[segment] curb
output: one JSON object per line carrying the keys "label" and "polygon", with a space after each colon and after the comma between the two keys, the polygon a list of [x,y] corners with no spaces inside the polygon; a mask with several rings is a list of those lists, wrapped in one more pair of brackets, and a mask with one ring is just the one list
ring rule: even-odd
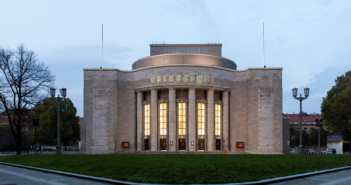
{"label": "curb", "polygon": [[[85,179],[102,182],[108,183],[130,185],[135,185],[146,184],[151,185],[153,184],[147,183],[135,183],[129,182],[110,179],[85,175],[78,174],[72,173],[46,169],[21,165],[14,164],[2,162],[0,162],[0,164],[5,165],[23,168],[39,171],[50,173],[63,175],[68,176]],[[236,183],[224,183],[224,185],[241,185],[239,184],[248,185],[255,185],[273,183],[302,178],[327,173],[344,170],[347,169],[351,169],[351,166],[344,166],[346,167],[342,167],[325,170],[294,175],[282,177],[275,178],[271,179],[267,179],[259,181],[250,182]]]}

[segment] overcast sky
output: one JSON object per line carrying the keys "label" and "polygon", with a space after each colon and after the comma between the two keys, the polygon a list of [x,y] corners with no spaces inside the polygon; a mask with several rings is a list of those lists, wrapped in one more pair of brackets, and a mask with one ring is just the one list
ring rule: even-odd
{"label": "overcast sky", "polygon": [[335,79],[351,69],[351,0],[316,0],[286,1],[280,0],[266,1],[233,1],[178,0],[174,1],[167,0],[153,1],[106,1],[46,1],[20,1],[0,0],[0,47],[15,49],[18,45],[23,44],[29,49],[37,53],[39,60],[49,66],[56,79],[55,84],[56,88],[66,87],[68,96],[73,102],[77,109],[77,115],[83,116],[83,68],[99,68],[101,64],[101,25],[104,24],[104,68],[117,68],[130,71],[133,62],[143,57],[149,56],[149,44],[155,42],[169,44],[184,44],[218,42],[223,44],[222,55],[236,62],[239,71],[251,67],[262,67],[262,24],[265,23],[265,59],[267,67],[283,67],[283,113],[299,113],[299,102],[293,99],[291,89],[296,86],[302,94],[304,87],[310,87],[310,97],[303,102],[303,111],[310,113],[319,113],[322,100],[326,93],[334,84]]}

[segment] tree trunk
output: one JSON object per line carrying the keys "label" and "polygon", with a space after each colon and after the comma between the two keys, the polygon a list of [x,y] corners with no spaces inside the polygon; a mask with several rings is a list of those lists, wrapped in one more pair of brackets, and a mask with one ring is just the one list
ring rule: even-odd
{"label": "tree trunk", "polygon": [[21,155],[21,136],[19,133],[16,137],[16,147],[17,155]]}
{"label": "tree trunk", "polygon": [[15,136],[16,142],[16,147],[17,155],[21,155],[21,151],[22,137],[21,130],[21,126],[18,122],[17,129],[17,135]]}

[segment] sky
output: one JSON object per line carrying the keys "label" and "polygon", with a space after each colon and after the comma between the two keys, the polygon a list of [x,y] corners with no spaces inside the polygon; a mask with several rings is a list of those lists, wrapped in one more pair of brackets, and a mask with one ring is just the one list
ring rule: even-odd
{"label": "sky", "polygon": [[217,42],[222,43],[222,56],[235,61],[238,70],[263,66],[263,22],[265,26],[265,63],[267,67],[283,67],[283,113],[299,113],[299,102],[292,97],[292,88],[298,88],[298,93],[303,95],[303,88],[310,87],[310,95],[307,100],[303,100],[303,111],[309,113],[320,113],[320,108],[323,98],[335,83],[335,79],[351,69],[351,0],[302,0],[298,1],[284,0],[247,0],[243,1],[229,0],[208,1],[204,0],[153,0],[127,1],[113,0],[96,1],[82,0],[70,1],[66,0],[56,1],[43,0],[21,1],[0,0],[0,47],[14,49],[23,44],[38,55],[39,61],[46,64],[56,78],[55,85],[57,89],[63,87],[67,88],[67,97],[71,99],[77,109],[77,116],[84,116],[83,101],[83,68],[100,68],[102,59],[102,23],[104,27],[104,68],[116,68],[124,70],[131,70],[132,63],[139,59],[150,55],[149,44],[155,43],[178,44],[210,43]]}

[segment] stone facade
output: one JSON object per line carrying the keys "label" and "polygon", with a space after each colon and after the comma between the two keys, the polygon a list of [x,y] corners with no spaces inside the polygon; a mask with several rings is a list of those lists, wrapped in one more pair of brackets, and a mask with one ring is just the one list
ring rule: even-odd
{"label": "stone facade", "polygon": [[[182,150],[181,146],[184,142],[185,150],[190,152],[200,151],[202,140],[205,146],[203,152],[221,151],[225,149],[230,153],[283,153],[282,98],[282,68],[250,68],[246,70],[238,70],[210,65],[185,64],[181,62],[168,65],[157,65],[139,68],[129,71],[125,71],[117,69],[84,69],[84,117],[85,141],[85,153],[112,153],[122,151],[147,151],[147,142],[149,142],[149,151],[162,151],[165,143],[165,150],[175,152]],[[179,105],[180,101],[186,104],[185,134],[179,134]],[[167,107],[166,132],[161,135],[160,117],[160,103],[165,103]],[[199,131],[199,114],[197,105],[201,102],[205,104],[204,135]],[[183,81],[163,81],[159,83],[152,83],[152,78],[158,76],[163,77],[182,75]],[[215,136],[215,104],[220,104],[220,134]],[[150,135],[146,135],[145,114],[144,104],[150,104]],[[186,82],[186,75],[202,76],[204,80],[202,84],[190,80]],[[122,148],[122,142],[129,142],[129,148]],[[237,148],[237,142],[244,142],[244,148]],[[206,82],[205,76],[215,80]],[[178,54],[180,58],[184,54]],[[219,141],[220,147],[216,147]]]}

